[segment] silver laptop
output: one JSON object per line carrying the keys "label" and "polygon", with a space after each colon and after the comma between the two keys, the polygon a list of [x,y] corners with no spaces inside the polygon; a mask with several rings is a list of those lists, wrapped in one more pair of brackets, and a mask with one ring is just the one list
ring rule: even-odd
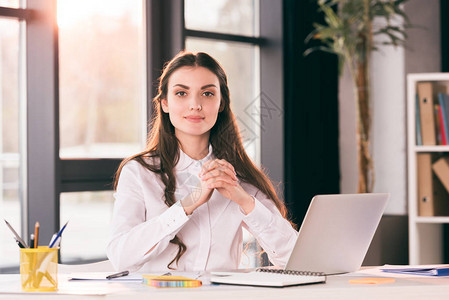
{"label": "silver laptop", "polygon": [[327,274],[336,274],[356,271],[360,268],[385,208],[390,195],[386,193],[370,193],[368,194],[355,194],[321,195],[315,196],[312,200],[300,229],[298,237],[285,269],[289,270],[323,272]]}

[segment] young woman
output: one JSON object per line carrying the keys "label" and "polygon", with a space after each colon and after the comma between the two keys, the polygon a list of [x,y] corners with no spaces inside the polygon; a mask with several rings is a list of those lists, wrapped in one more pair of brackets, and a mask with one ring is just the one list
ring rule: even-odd
{"label": "young woman", "polygon": [[219,64],[208,54],[181,52],[166,65],[159,81],[158,95],[154,98],[155,116],[145,151],[124,160],[117,171],[115,186],[115,203],[112,222],[112,236],[106,253],[117,270],[162,271],[172,269],[183,271],[213,270],[238,268],[242,252],[242,226],[251,232],[266,252],[271,262],[279,266],[284,266],[296,240],[297,233],[286,219],[286,209],[282,201],[278,198],[270,181],[264,173],[258,169],[245,153],[234,116],[230,108],[230,100],[226,74]]}

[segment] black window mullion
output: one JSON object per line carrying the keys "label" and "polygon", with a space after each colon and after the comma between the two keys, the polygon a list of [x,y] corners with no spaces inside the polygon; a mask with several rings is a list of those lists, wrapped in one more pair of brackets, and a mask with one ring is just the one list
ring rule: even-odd
{"label": "black window mullion", "polygon": [[28,2],[28,8],[40,18],[30,18],[26,23],[26,82],[27,90],[26,153],[22,153],[26,158],[26,190],[24,194],[26,208],[23,222],[24,234],[34,231],[34,222],[39,221],[41,230],[40,239],[47,242],[59,226],[59,171],[58,167],[59,147],[59,138],[58,121],[59,117],[58,92],[58,49],[56,28],[56,0],[34,0]]}
{"label": "black window mullion", "polygon": [[31,10],[28,9],[16,8],[0,7],[0,16],[5,17],[9,17],[21,19],[21,20],[25,19],[29,19],[31,15]]}
{"label": "black window mullion", "polygon": [[[270,177],[277,185],[284,182],[284,138],[283,134],[284,130],[284,101],[283,92],[284,78],[283,74],[282,15],[282,2],[267,0],[260,0],[260,32],[261,36],[269,41],[260,47],[260,107],[262,122],[265,125],[261,129],[261,164],[270,171]],[[283,186],[279,186],[279,191],[280,195],[284,195]]]}
{"label": "black window mullion", "polygon": [[161,0],[146,0],[145,5],[146,36],[147,58],[147,119],[151,121],[153,112],[152,100],[157,94],[155,83],[160,76],[165,62],[169,60],[184,48],[184,42],[183,29],[184,19],[183,15],[184,7],[184,0],[173,0],[169,1]]}
{"label": "black window mullion", "polygon": [[94,159],[90,160],[76,159],[66,159],[61,161],[61,192],[97,191],[104,190],[111,190],[113,186],[114,175],[122,159]]}
{"label": "black window mullion", "polygon": [[185,29],[183,34],[187,37],[194,37],[198,38],[211,39],[221,41],[239,42],[244,43],[252,44],[260,46],[266,43],[266,39],[259,37],[252,37],[240,35],[227,34],[215,32],[204,31]]}

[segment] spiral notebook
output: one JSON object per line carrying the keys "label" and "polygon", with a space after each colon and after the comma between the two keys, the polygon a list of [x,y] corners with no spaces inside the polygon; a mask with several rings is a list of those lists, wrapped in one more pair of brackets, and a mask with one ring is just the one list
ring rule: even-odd
{"label": "spiral notebook", "polygon": [[265,269],[261,268],[251,272],[246,273],[218,272],[212,272],[211,281],[213,283],[240,285],[262,286],[269,287],[281,287],[319,283],[326,283],[326,277],[324,273],[315,272],[297,271],[274,269]]}

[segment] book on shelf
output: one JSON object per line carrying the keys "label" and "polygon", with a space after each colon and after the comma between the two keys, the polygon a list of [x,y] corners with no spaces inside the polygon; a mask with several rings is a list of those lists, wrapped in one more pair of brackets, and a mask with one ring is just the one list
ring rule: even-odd
{"label": "book on shelf", "polygon": [[445,134],[446,144],[444,145],[449,145],[449,95],[445,93],[439,93],[438,96],[441,112],[442,126],[444,130]]}
{"label": "book on shelf", "polygon": [[239,272],[212,272],[211,281],[213,283],[240,285],[260,286],[271,287],[284,287],[289,286],[310,284],[319,283],[326,283],[326,277],[324,273],[314,272],[271,269],[260,268],[254,271],[245,273]]}
{"label": "book on shelf", "polygon": [[432,170],[432,153],[417,153],[417,169],[418,191],[418,216],[440,216],[449,215],[449,201],[447,192],[442,184]]}
{"label": "book on shelf", "polygon": [[435,162],[434,162],[432,166],[433,170],[438,178],[445,188],[448,193],[449,193],[449,156],[444,156],[446,157],[442,157]]}
{"label": "book on shelf", "polygon": [[444,108],[445,105],[442,106],[440,102],[440,95],[446,95],[446,86],[438,83],[432,83],[432,87],[435,110],[435,127],[437,138],[437,145],[448,145],[448,141],[447,132],[445,125]]}
{"label": "book on shelf", "polygon": [[435,127],[436,141],[436,145],[445,145],[443,144],[442,135],[442,129],[440,126],[441,120],[439,112],[440,112],[440,108],[439,104],[434,104],[434,115]]}
{"label": "book on shelf", "polygon": [[437,106],[438,112],[438,122],[439,140],[440,141],[439,144],[442,145],[448,145],[447,138],[446,126],[445,125],[443,109],[440,104]]}

